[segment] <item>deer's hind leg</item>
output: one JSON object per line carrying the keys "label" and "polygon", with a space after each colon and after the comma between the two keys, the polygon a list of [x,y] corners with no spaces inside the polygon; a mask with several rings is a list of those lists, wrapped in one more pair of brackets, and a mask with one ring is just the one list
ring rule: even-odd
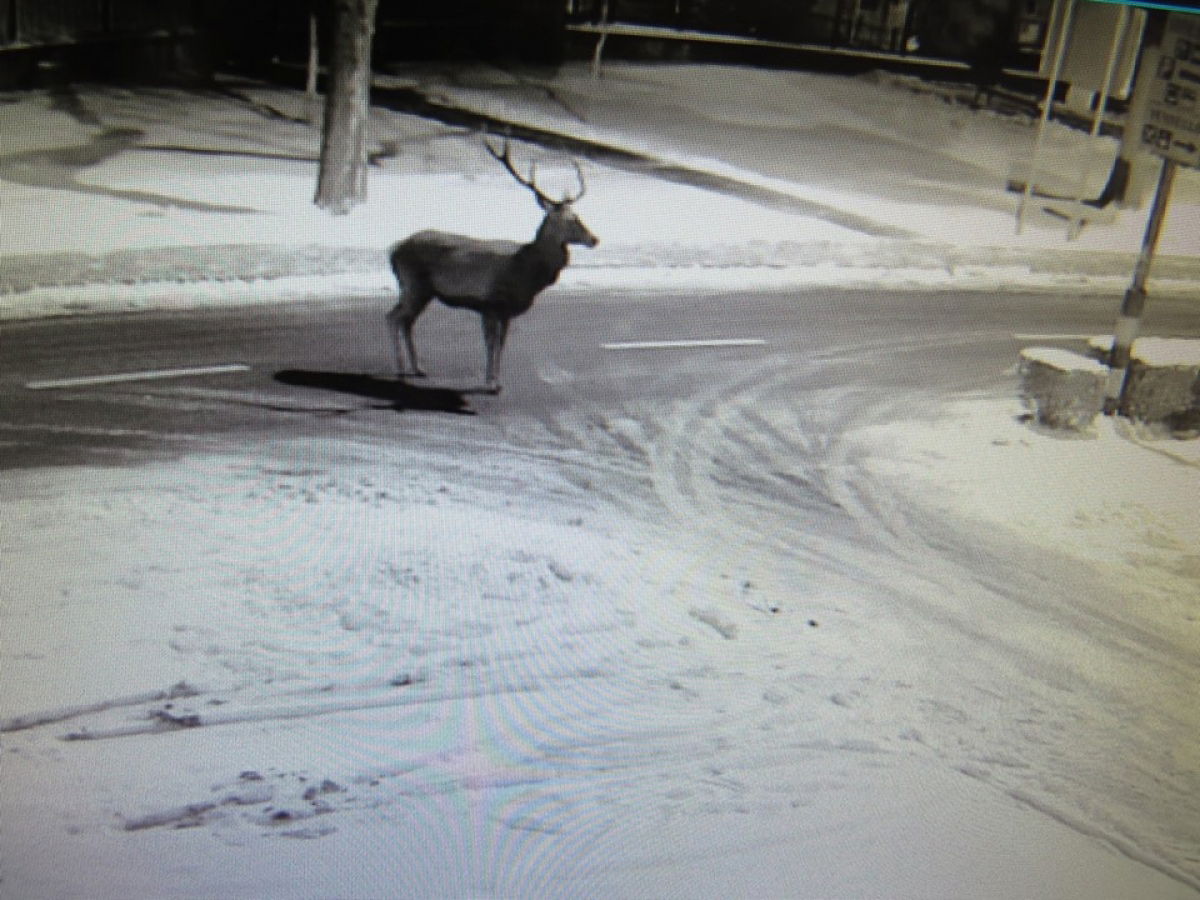
{"label": "deer's hind leg", "polygon": [[417,359],[412,333],[415,322],[433,298],[432,289],[424,280],[399,264],[394,268],[399,288],[399,302],[385,315],[393,345],[398,375],[424,376]]}

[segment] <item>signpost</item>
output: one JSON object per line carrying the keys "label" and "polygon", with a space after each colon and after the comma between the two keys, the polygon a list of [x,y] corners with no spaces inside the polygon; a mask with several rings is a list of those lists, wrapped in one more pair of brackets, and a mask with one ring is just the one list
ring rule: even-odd
{"label": "signpost", "polygon": [[1167,160],[1190,166],[1200,165],[1200,18],[1171,15],[1168,20],[1161,47],[1145,61],[1151,81],[1146,95],[1140,122],[1139,140],[1143,147]]}
{"label": "signpost", "polygon": [[1132,345],[1138,334],[1146,297],[1145,285],[1168,205],[1176,170],[1179,165],[1200,166],[1200,18],[1174,13],[1168,17],[1160,47],[1146,52],[1141,77],[1150,79],[1137,98],[1138,115],[1132,125],[1142,148],[1162,158],[1162,168],[1131,284],[1125,294],[1114,331],[1104,408],[1107,414],[1114,414],[1124,407],[1129,380],[1128,371]]}

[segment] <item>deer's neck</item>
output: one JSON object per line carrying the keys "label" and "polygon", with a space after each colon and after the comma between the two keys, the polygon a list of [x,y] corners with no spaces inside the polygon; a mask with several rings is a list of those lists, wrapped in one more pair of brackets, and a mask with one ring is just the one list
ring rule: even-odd
{"label": "deer's neck", "polygon": [[555,282],[561,270],[569,263],[569,255],[567,247],[559,237],[543,226],[539,231],[533,242],[522,247],[518,254],[521,266],[539,287],[545,287]]}

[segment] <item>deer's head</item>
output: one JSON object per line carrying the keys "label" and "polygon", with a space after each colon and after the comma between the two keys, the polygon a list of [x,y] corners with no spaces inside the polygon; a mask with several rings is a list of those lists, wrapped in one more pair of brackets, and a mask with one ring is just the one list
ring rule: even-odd
{"label": "deer's head", "polygon": [[546,213],[538,232],[538,240],[559,245],[574,244],[592,248],[598,244],[598,239],[587,227],[571,207],[582,197],[586,189],[582,172],[577,162],[572,160],[580,187],[576,194],[565,194],[561,200],[555,200],[546,195],[536,184],[535,175],[536,163],[531,165],[529,177],[525,177],[517,172],[511,160],[509,144],[506,140],[502,148],[498,150],[485,140],[485,145],[489,153],[501,163],[515,180],[533,192],[541,209]]}
{"label": "deer's head", "polygon": [[560,201],[539,201],[539,204],[546,214],[538,232],[538,238],[562,245],[573,244],[591,248],[598,244],[598,239],[587,227],[572,208],[573,198]]}

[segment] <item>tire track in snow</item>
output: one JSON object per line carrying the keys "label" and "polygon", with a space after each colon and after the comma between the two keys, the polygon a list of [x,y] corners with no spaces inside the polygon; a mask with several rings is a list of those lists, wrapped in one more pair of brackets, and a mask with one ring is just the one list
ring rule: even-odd
{"label": "tire track in snow", "polygon": [[[1164,760],[1181,735],[1194,731],[1177,711],[1187,711],[1197,674],[1164,643],[1132,622],[1121,622],[1099,603],[1111,588],[1103,574],[1065,563],[1048,548],[1034,547],[1021,536],[958,521],[923,505],[913,491],[893,494],[896,486],[880,481],[860,466],[851,493],[864,513],[883,502],[902,527],[889,529],[894,554],[917,562],[933,591],[904,591],[898,596],[921,618],[969,639],[960,652],[948,653],[957,642],[941,641],[941,655],[958,657],[964,683],[990,698],[986,703],[1008,709],[1007,720],[1016,727],[998,728],[1005,718],[987,717],[983,708],[959,701],[966,713],[957,739],[929,741],[938,754],[965,773],[1005,791],[1086,835],[1103,838],[1115,850],[1193,887],[1198,877],[1181,864],[1197,837],[1196,822],[1200,822],[1200,775]],[[1025,769],[990,763],[995,757],[1026,761]],[[854,457],[853,436],[848,434],[844,454]]]}
{"label": "tire track in snow", "polygon": [[54,708],[15,716],[0,721],[0,733],[19,731],[122,708],[134,707],[161,701],[197,697],[203,691],[182,681],[166,689],[113,698],[93,703]]}
{"label": "tire track in snow", "polygon": [[[1114,768],[1110,760],[1154,758],[1157,744],[1181,733],[1182,723],[1169,721],[1143,734],[1129,722],[1146,698],[1118,691],[1079,668],[1079,651],[1064,653],[1059,641],[1085,649],[1100,639],[1103,657],[1127,668],[1134,687],[1144,664],[1161,673],[1180,668],[1168,652],[1075,605],[1068,593],[1072,588],[1099,590],[1098,580],[1043,578],[1044,564],[994,579],[991,575],[1007,571],[1001,550],[989,559],[972,544],[982,536],[947,522],[936,541],[926,525],[937,517],[866,475],[851,435],[860,424],[906,418],[913,396],[883,399],[852,387],[815,394],[809,384],[822,363],[813,359],[804,370],[765,361],[731,381],[702,391],[674,412],[653,438],[649,453],[656,496],[693,540],[732,557],[731,548],[767,543],[798,559],[826,589],[833,574],[845,590],[899,600],[899,616],[942,648],[963,647],[947,655],[935,690],[966,712],[960,721],[933,724],[916,708],[909,715],[932,732],[919,741],[937,756],[1008,793],[1023,792],[1048,808],[1077,810],[1055,817],[1085,834],[1107,836],[1113,849],[1192,886],[1196,879],[1170,860],[1186,858],[1186,813],[1167,826],[1147,805],[1147,789],[1158,784],[1159,800],[1150,806],[1170,808],[1172,796],[1195,796],[1195,777],[1138,763]],[[994,728],[979,694],[995,696],[1007,716],[1029,718],[1030,724],[1014,735]],[[1029,761],[1028,768],[978,766],[971,761],[998,755]],[[693,591],[714,573],[678,572],[682,592]],[[890,353],[921,349],[931,342],[916,341]],[[1098,756],[1082,748],[1095,744],[1110,748]],[[811,409],[814,396],[828,401],[826,409]],[[797,397],[806,397],[809,408],[795,408]],[[974,674],[955,685],[962,672]]]}
{"label": "tire track in snow", "polygon": [[499,695],[525,694],[543,691],[549,683],[557,681],[590,680],[606,676],[603,672],[590,668],[556,673],[542,673],[536,679],[459,685],[452,687],[422,687],[424,679],[393,682],[372,690],[363,690],[326,700],[329,691],[316,688],[309,697],[268,704],[258,699],[252,704],[214,709],[208,711],[190,712],[154,708],[146,710],[135,720],[109,726],[87,727],[61,735],[64,741],[91,741],[174,733],[195,729],[229,725],[261,723],[289,719],[301,719],[366,710],[430,704]]}

